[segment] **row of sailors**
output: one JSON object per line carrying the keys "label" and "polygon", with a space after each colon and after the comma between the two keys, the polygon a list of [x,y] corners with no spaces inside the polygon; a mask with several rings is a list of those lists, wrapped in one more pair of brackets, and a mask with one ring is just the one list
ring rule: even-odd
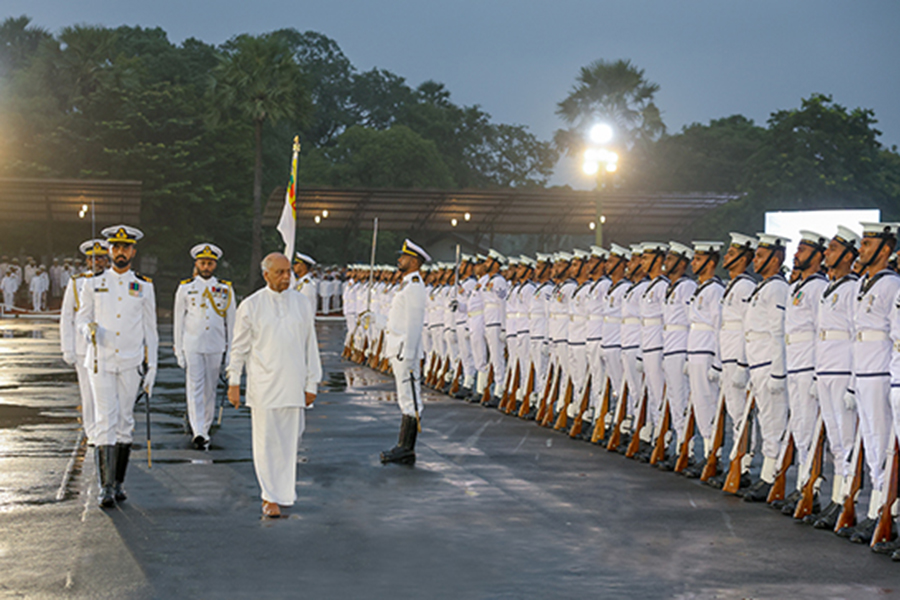
{"label": "row of sailors", "polygon": [[[863,223],[863,238],[844,226],[832,237],[804,230],[789,282],[782,273],[787,238],[765,234],[752,237],[733,232],[727,249],[719,242],[693,242],[693,249],[677,242],[619,246],[507,260],[497,252],[464,257],[459,267],[440,263],[427,272],[424,378],[434,387],[570,433],[736,493],[748,501],[765,501],[789,515],[900,559],[900,543],[892,542],[897,480],[888,481],[900,428],[900,276],[888,267],[897,239],[897,223]],[[400,284],[394,270],[356,268],[345,293],[348,323],[346,355],[386,369],[386,358],[380,354],[386,311]],[[829,503],[818,503],[825,440],[834,462]],[[867,514],[857,521],[854,511],[865,462],[871,486]],[[729,469],[721,471],[726,414],[732,428]],[[798,465],[795,491],[785,494],[785,473],[794,462]],[[762,453],[761,471],[751,479],[750,464],[757,449]],[[730,277],[726,284],[714,274],[720,261]]]}
{"label": "row of sailors", "polygon": [[48,290],[53,298],[61,297],[62,293],[70,278],[82,271],[81,266],[76,259],[64,258],[61,263],[59,258],[54,258],[49,267],[39,263],[32,257],[26,257],[23,268],[18,258],[10,259],[5,255],[0,258],[0,280],[11,272],[17,280],[20,288],[24,283],[25,288],[30,290],[32,279],[42,271],[47,278]]}
{"label": "row of sailors", "polygon": [[[47,295],[51,288],[51,278],[43,266],[38,266],[25,286],[28,293],[31,309],[38,312],[47,309]],[[21,271],[10,267],[0,281],[0,292],[2,292],[4,310],[9,311],[16,307],[16,296],[22,287],[23,281]]]}

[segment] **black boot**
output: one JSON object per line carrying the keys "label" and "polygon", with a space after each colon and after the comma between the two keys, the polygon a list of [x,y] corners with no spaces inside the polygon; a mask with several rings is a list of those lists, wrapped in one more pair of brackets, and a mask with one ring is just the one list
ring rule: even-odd
{"label": "black boot", "polygon": [[116,453],[116,469],[115,478],[114,495],[116,502],[126,501],[127,497],[123,487],[124,480],[126,473],[132,446],[131,444],[121,444],[117,443],[115,447]]}
{"label": "black boot", "polygon": [[649,463],[653,450],[653,446],[649,443],[642,440],[639,443],[639,448],[633,457],[636,461],[643,463]]}
{"label": "black boot", "polygon": [[900,538],[891,541],[885,542],[881,542],[874,544],[871,548],[873,552],[881,554],[890,555],[894,555],[892,554],[900,549]]}
{"label": "black boot", "polygon": [[101,486],[101,490],[98,503],[101,508],[111,508],[115,506],[115,489],[116,457],[115,446],[111,445],[98,445],[95,449],[98,459],[98,476]]}
{"label": "black boot", "polygon": [[705,467],[705,462],[698,461],[692,463],[680,473],[690,479],[699,479]]}
{"label": "black boot", "polygon": [[831,502],[825,509],[818,514],[814,514],[804,518],[804,522],[808,522],[806,518],[813,517],[812,524],[815,529],[827,529],[833,531],[839,516],[843,508],[842,504]]}
{"label": "black boot", "polygon": [[[783,513],[792,515],[797,503],[802,495],[800,491],[795,489],[783,499],[774,501],[769,504],[770,507]],[[790,512],[784,512],[786,508]]]}
{"label": "black boot", "polygon": [[866,544],[870,543],[878,522],[878,520],[866,518],[855,527],[853,532],[849,538],[851,542],[861,544]]}
{"label": "black boot", "polygon": [[451,396],[454,398],[460,400],[467,398],[471,393],[471,389],[467,388],[461,386],[456,393]]}
{"label": "black boot", "polygon": [[417,419],[413,416],[403,415],[401,423],[398,445],[391,449],[381,453],[381,461],[383,464],[392,463],[411,465],[415,464],[415,454],[414,450],[417,434]]}
{"label": "black boot", "polygon": [[759,480],[749,487],[743,495],[743,500],[746,502],[765,502],[772,487],[772,483],[767,483],[762,480]]}

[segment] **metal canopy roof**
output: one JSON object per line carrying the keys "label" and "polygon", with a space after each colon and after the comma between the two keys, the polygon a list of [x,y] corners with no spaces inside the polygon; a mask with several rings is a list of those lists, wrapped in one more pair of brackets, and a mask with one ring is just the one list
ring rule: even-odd
{"label": "metal canopy roof", "polygon": [[[78,222],[83,220],[78,216],[83,205],[90,207],[93,200],[97,223],[105,224],[123,222],[137,226],[140,220],[141,182],[62,179],[26,179],[0,178],[0,213],[4,222]],[[83,218],[90,219],[90,212]]]}
{"label": "metal canopy roof", "polygon": [[[602,203],[601,214],[605,217],[604,232],[607,239],[626,243],[640,240],[677,238],[689,224],[704,213],[738,197],[734,194],[690,193],[642,194],[555,189],[543,190],[470,190],[360,189],[307,188],[298,189],[298,227],[364,229],[378,216],[380,229],[413,232],[422,231],[465,235],[506,234],[590,234],[589,224],[596,219],[598,200]],[[285,187],[272,190],[264,212],[263,225],[276,226],[283,207]],[[328,216],[315,225],[314,218],[324,210],[328,210]],[[472,217],[467,223],[463,218],[466,212]],[[455,218],[459,222],[455,228],[450,221]]]}

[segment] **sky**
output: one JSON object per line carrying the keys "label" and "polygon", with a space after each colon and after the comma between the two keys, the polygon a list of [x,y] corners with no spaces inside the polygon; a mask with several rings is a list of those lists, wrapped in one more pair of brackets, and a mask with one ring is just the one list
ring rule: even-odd
{"label": "sky", "polygon": [[[773,111],[798,107],[802,98],[817,92],[831,94],[840,105],[874,109],[885,146],[900,145],[900,34],[900,3],[896,0],[551,0],[456,0],[448,3],[425,0],[208,0],[0,0],[0,18],[28,14],[35,24],[53,32],[72,24],[160,26],[176,44],[191,36],[217,45],[239,33],[257,34],[285,27],[319,32],[335,40],[357,69],[383,68],[405,78],[413,86],[430,79],[444,83],[457,104],[478,105],[498,122],[524,125],[545,141],[563,124],[554,112],[573,86],[580,68],[596,60],[629,59],[645,72],[646,79],[661,85],[656,98],[669,132],[676,132],[686,125],[741,113],[762,125]],[[585,189],[593,185],[573,161],[562,161],[552,182]]]}

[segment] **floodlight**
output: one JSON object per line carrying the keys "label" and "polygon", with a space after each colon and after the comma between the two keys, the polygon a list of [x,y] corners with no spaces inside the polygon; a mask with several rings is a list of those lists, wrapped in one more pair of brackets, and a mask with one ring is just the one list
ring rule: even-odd
{"label": "floodlight", "polygon": [[614,138],[614,132],[611,126],[605,123],[597,123],[589,130],[589,137],[592,142],[598,144],[607,144]]}

